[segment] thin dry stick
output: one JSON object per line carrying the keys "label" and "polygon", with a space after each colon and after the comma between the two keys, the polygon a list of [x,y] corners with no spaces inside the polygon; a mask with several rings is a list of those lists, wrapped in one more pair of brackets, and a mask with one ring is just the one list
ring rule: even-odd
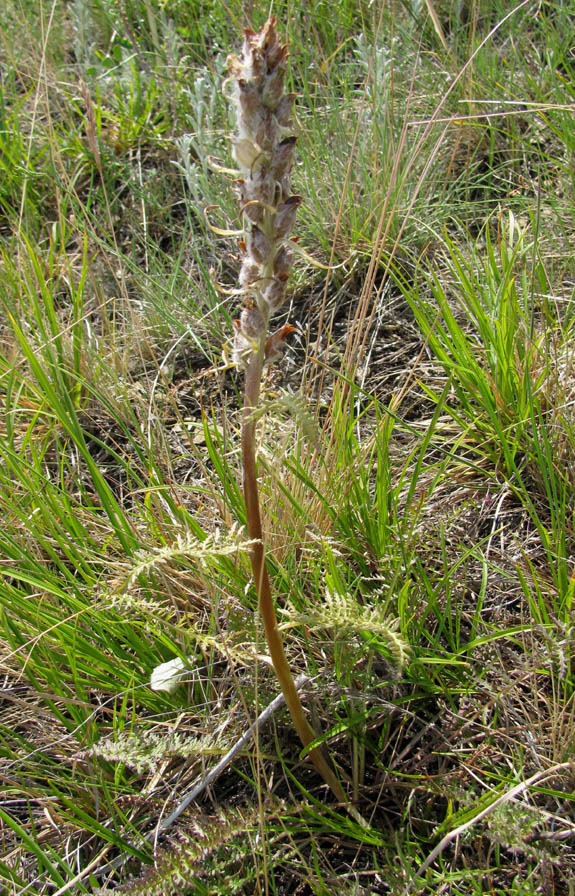
{"label": "thin dry stick", "polygon": [[[265,557],[257,477],[255,412],[258,406],[264,366],[280,359],[285,338],[294,328],[287,324],[268,336],[269,319],[284,303],[287,281],[294,257],[293,241],[289,238],[302,197],[290,193],[290,177],[295,139],[290,132],[293,97],[283,91],[287,48],[278,40],[273,16],[258,33],[246,29],[241,57],[230,56],[229,98],[235,107],[238,130],[233,142],[233,154],[241,175],[236,184],[242,208],[245,236],[240,245],[242,260],[239,281],[245,296],[244,306],[236,326],[233,359],[245,372],[245,393],[241,432],[244,497],[249,538],[253,540],[250,557],[261,617],[272,662],[295,727],[305,748],[315,741],[317,736],[307,719],[286,657],[275,610]],[[347,803],[346,795],[336,775],[320,749],[316,747],[308,751],[313,763],[338,800]]]}
{"label": "thin dry stick", "polygon": [[419,877],[427,870],[450,843],[483,818],[491,813],[500,806],[512,800],[533,785],[554,776],[563,771],[573,770],[573,762],[566,762],[557,764],[548,769],[536,773],[528,779],[516,785],[496,799],[471,819],[448,833],[442,839],[429,855],[417,871],[410,882],[402,892],[401,896],[408,896]]}
{"label": "thin dry stick", "polygon": [[[222,758],[208,773],[186,796],[173,812],[162,822],[156,828],[156,836],[163,832],[175,822],[190,804],[194,800],[198,798],[219,776],[239,753],[244,749],[257,734],[262,726],[281,708],[286,701],[283,693],[274,698],[251,725]],[[302,675],[296,679],[295,684],[296,689],[302,688],[309,680],[308,676]]]}
{"label": "thin dry stick", "polygon": [[75,888],[76,884],[80,882],[95,869],[99,866],[101,862],[112,848],[112,844],[108,843],[98,855],[76,874],[73,878],[69,880],[60,888],[54,893],[54,896],[62,896],[66,893]]}

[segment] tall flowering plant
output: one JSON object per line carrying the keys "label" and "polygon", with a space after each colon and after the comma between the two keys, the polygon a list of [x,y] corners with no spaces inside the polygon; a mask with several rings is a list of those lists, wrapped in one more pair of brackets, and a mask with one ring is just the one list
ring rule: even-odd
{"label": "tall flowering plant", "polygon": [[[290,133],[293,97],[284,90],[287,47],[278,40],[275,18],[270,18],[259,32],[246,29],[241,56],[229,56],[229,97],[235,109],[236,133],[233,139],[233,153],[240,175],[236,182],[244,226],[244,236],[240,243],[242,260],[239,281],[245,298],[239,319],[235,323],[233,360],[245,372],[245,389],[241,433],[243,488],[249,536],[252,540],[251,563],[268,649],[295,727],[305,748],[318,737],[307,720],[286,656],[277,620],[265,558],[258,489],[256,451],[256,415],[264,367],[280,358],[285,338],[294,328],[288,324],[270,333],[270,319],[284,303],[288,277],[294,260],[293,241],[290,237],[302,197],[290,192],[290,175],[296,138]],[[347,801],[342,787],[321,749],[316,747],[309,754],[315,766],[340,801]]]}

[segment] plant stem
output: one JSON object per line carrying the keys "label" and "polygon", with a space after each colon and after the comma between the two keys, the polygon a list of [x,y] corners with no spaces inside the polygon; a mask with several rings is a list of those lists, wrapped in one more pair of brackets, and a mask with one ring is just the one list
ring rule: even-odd
{"label": "plant stem", "polygon": [[[262,339],[260,350],[252,354],[245,371],[245,394],[242,421],[241,439],[243,474],[243,487],[249,538],[253,540],[250,557],[260,612],[271,659],[283,694],[297,732],[304,747],[318,738],[307,719],[285,653],[273,601],[264,548],[257,477],[255,420],[254,411],[258,404],[264,355],[264,343]],[[347,804],[347,799],[340,782],[324,756],[320,748],[316,747],[308,752],[316,769],[339,801]]]}

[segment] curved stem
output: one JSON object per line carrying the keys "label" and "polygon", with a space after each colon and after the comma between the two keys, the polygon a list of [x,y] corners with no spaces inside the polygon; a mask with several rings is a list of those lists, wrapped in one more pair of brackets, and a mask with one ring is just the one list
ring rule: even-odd
{"label": "curved stem", "polygon": [[[255,424],[254,411],[258,404],[263,362],[264,349],[263,341],[260,350],[252,355],[246,368],[245,391],[241,437],[243,476],[243,487],[249,538],[253,540],[250,557],[260,612],[270,656],[296,730],[304,747],[314,741],[317,736],[307,719],[286,657],[275,610],[267,568],[263,541],[257,477]],[[308,753],[315,767],[338,800],[347,804],[347,799],[340,782],[324,756],[320,748],[316,747]]]}

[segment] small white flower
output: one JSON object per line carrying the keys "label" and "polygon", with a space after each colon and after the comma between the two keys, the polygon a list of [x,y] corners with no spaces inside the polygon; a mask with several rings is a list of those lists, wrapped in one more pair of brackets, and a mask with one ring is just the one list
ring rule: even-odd
{"label": "small white flower", "polygon": [[165,691],[169,693],[173,693],[181,682],[183,673],[186,668],[185,662],[180,658],[176,658],[154,668],[151,675],[150,685],[153,691]]}

